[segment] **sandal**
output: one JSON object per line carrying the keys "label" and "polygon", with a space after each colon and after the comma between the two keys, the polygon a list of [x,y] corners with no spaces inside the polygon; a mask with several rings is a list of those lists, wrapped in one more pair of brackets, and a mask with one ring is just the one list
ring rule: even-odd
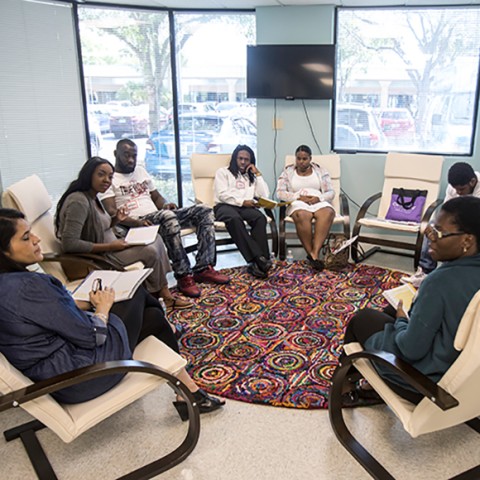
{"label": "sandal", "polygon": [[188,309],[193,307],[194,303],[181,298],[176,297],[172,297],[164,299],[165,305],[168,313],[175,309],[179,310],[183,310]]}
{"label": "sandal", "polygon": [[[225,404],[225,400],[224,400],[208,395],[204,390],[200,389],[194,393],[193,391],[193,396],[197,405],[199,409],[200,414],[205,413],[211,412],[220,408]],[[173,403],[182,421],[188,421],[188,410],[187,405],[185,401],[175,401]]]}
{"label": "sandal", "polygon": [[351,391],[342,395],[342,408],[351,408],[369,406],[377,405],[385,403],[384,401],[375,390],[371,389],[364,389],[358,384],[356,384],[355,388]]}

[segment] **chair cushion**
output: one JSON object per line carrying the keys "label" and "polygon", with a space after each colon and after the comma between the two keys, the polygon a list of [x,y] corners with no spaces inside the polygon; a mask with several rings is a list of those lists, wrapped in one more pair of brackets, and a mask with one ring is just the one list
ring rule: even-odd
{"label": "chair cushion", "polygon": [[359,219],[358,222],[361,225],[368,228],[378,228],[387,229],[406,232],[413,233],[418,233],[420,230],[420,224],[413,224],[403,223],[376,218],[368,218]]}
{"label": "chair cushion", "polygon": [[49,211],[52,206],[52,202],[44,184],[37,175],[31,175],[8,187],[3,196],[3,204],[12,208],[16,208],[20,210],[25,214],[27,219],[30,223],[34,222],[45,213]]}

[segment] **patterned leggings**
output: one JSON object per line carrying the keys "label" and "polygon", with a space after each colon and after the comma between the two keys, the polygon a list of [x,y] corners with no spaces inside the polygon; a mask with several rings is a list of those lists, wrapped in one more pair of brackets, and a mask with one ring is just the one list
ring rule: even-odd
{"label": "patterned leggings", "polygon": [[152,223],[160,226],[159,231],[167,249],[168,255],[172,263],[172,268],[177,279],[192,274],[192,269],[186,252],[182,242],[180,232],[182,228],[195,228],[198,241],[198,247],[196,255],[196,262],[193,272],[200,272],[210,266],[214,266],[216,259],[215,241],[214,220],[213,210],[209,207],[204,205],[194,205],[194,206],[182,208],[174,210],[159,210],[141,217],[142,220],[147,220]]}

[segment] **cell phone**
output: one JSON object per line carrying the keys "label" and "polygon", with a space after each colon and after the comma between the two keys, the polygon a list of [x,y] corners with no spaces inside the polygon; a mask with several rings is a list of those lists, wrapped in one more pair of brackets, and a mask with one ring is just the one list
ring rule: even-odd
{"label": "cell phone", "polygon": [[95,294],[98,291],[103,289],[102,283],[102,279],[100,278],[95,278],[93,281],[92,286],[92,290]]}

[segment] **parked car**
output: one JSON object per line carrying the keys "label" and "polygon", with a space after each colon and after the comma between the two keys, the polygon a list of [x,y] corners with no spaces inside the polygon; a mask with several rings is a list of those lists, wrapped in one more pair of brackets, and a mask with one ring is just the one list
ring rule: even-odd
{"label": "parked car", "polygon": [[360,141],[359,149],[376,150],[382,150],[387,148],[388,142],[377,121],[372,111],[367,107],[348,104],[343,105],[338,105],[336,109],[336,126],[344,125],[350,127],[357,134]]}
{"label": "parked car", "polygon": [[357,150],[360,146],[360,139],[358,135],[351,127],[344,125],[337,125],[335,132],[335,145],[336,149],[353,150]]}
{"label": "parked car", "polygon": [[[255,150],[257,132],[256,127],[251,121],[243,117],[227,116],[216,113],[208,114],[187,113],[179,116],[179,128],[181,160],[184,168],[189,169],[189,159],[192,153],[231,153],[238,144],[247,144]],[[164,129],[153,133],[147,141],[147,148],[145,160],[145,165],[148,172],[154,174],[171,172],[175,171],[175,144],[173,123],[171,120]]]}
{"label": "parked car", "polygon": [[386,137],[390,140],[403,143],[412,143],[415,138],[415,125],[411,114],[407,108],[387,108],[379,112],[379,120],[380,126]]}
{"label": "parked car", "polygon": [[[200,102],[196,103],[191,101],[190,103],[186,102],[187,103],[180,103],[178,106],[178,114],[181,115],[187,113],[215,113],[215,106],[210,102]],[[173,117],[173,106],[167,112],[166,120],[171,121]]]}
{"label": "parked car", "polygon": [[93,115],[96,119],[99,125],[100,130],[102,134],[110,132],[110,112],[106,105],[94,104],[89,104],[87,107],[89,114]]}
{"label": "parked car", "polygon": [[120,138],[124,136],[134,137],[139,136],[148,136],[148,127],[149,123],[148,112],[148,105],[139,105],[141,106],[123,107],[112,112],[110,118],[110,129],[116,138]]}

